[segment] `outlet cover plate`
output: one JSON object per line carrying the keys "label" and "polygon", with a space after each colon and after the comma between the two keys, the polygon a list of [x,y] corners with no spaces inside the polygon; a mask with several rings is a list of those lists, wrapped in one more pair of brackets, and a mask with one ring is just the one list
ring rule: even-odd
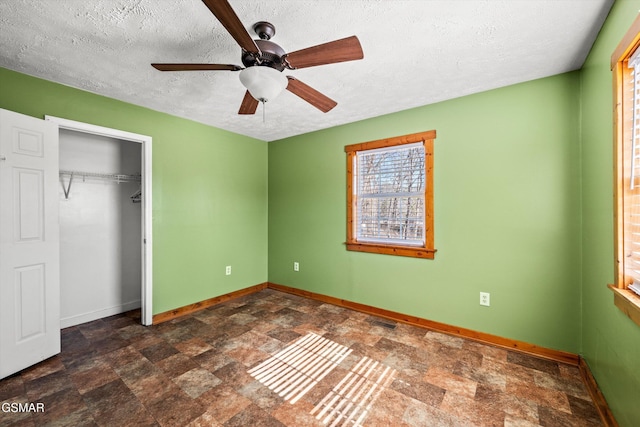
{"label": "outlet cover plate", "polygon": [[480,292],[480,305],[485,306],[490,306],[490,293],[484,292]]}

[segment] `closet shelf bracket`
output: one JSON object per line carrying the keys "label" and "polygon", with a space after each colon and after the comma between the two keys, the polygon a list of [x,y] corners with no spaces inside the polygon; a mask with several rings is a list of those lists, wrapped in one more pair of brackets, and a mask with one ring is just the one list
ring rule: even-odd
{"label": "closet shelf bracket", "polygon": [[65,195],[65,199],[67,199],[69,198],[70,190],[74,175],[74,172],[71,172],[70,175],[69,181],[67,187],[65,188],[64,184],[64,180],[62,180],[64,195]]}

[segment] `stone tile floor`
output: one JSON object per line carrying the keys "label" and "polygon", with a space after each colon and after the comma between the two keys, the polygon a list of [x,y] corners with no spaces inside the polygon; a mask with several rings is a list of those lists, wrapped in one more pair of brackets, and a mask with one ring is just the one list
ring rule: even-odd
{"label": "stone tile floor", "polygon": [[[26,370],[0,381],[0,403],[44,403],[44,412],[18,413],[0,411],[0,426],[90,426],[221,426],[232,427],[283,426],[296,427],[333,425],[358,426],[591,426],[602,425],[577,368],[407,325],[395,323],[358,312],[272,290],[264,290],[149,328],[141,325],[137,310],[62,330],[62,353]],[[304,384],[306,392],[297,387],[296,400],[280,396],[273,380],[282,384]],[[290,369],[290,377],[277,369]]]}

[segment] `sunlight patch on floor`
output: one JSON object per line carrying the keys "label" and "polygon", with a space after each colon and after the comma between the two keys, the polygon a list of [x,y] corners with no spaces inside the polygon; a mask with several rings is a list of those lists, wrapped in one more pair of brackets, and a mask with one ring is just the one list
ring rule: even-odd
{"label": "sunlight patch on floor", "polygon": [[291,403],[295,403],[345,359],[353,351],[346,347],[310,332],[259,365],[249,370],[248,373],[270,389]]}
{"label": "sunlight patch on floor", "polygon": [[356,427],[361,426],[381,392],[393,381],[396,371],[388,366],[364,356],[351,370],[320,402],[311,412],[312,415],[317,413],[316,418],[326,424],[331,423],[329,427],[334,427],[339,425],[346,426],[352,425]]}

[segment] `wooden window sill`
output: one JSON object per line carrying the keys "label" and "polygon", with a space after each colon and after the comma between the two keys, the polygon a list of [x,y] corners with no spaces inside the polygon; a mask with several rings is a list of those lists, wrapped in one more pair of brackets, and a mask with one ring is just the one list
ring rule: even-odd
{"label": "wooden window sill", "polygon": [[435,249],[427,249],[423,247],[402,246],[366,243],[348,242],[346,243],[347,250],[382,254],[402,256],[429,259],[433,259],[436,251]]}
{"label": "wooden window sill", "polygon": [[614,293],[614,304],[633,321],[640,326],[640,297],[633,292],[625,289],[621,289],[613,285],[607,285]]}

